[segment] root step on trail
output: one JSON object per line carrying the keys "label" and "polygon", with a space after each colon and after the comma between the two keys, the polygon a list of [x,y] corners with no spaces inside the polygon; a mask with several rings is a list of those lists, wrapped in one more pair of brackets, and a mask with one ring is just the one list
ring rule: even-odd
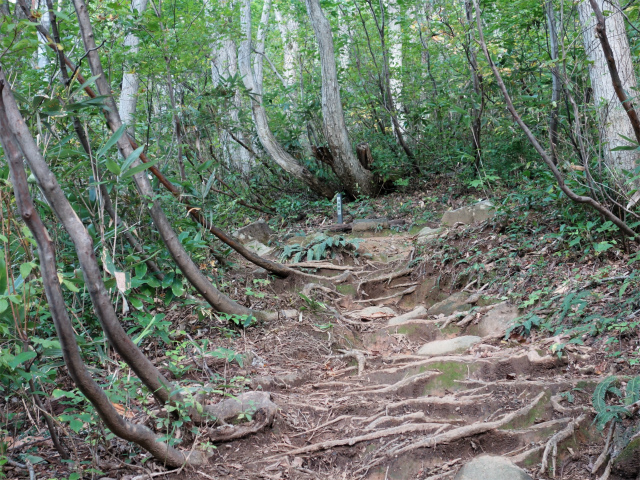
{"label": "root step on trail", "polygon": [[[254,369],[254,388],[270,389],[280,410],[272,429],[240,441],[240,453],[251,447],[257,453],[247,458],[221,448],[219,462],[238,462],[248,474],[241,478],[352,478],[377,480],[436,479],[477,479],[477,472],[491,464],[493,479],[545,478],[581,445],[600,442],[600,436],[591,426],[590,396],[600,377],[579,373],[591,360],[582,350],[567,348],[562,358],[549,354],[545,346],[502,341],[507,328],[521,312],[503,300],[476,292],[451,291],[434,297],[423,286],[437,284],[429,278],[417,276],[409,261],[408,236],[385,236],[386,247],[406,252],[405,259],[387,264],[369,261],[361,265],[357,274],[336,288],[308,283],[301,288],[305,296],[327,306],[318,312],[303,310],[264,328],[275,330],[253,346],[264,363]],[[316,266],[330,272],[333,267],[325,262]],[[347,270],[339,264],[334,269]]]}

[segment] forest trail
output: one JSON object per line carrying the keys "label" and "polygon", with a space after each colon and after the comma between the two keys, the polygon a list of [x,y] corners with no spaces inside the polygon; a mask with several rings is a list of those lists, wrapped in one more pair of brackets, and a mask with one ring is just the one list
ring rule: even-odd
{"label": "forest trail", "polygon": [[[603,449],[602,433],[593,426],[592,392],[605,375],[606,362],[589,346],[566,345],[561,357],[550,352],[555,339],[530,340],[515,334],[506,342],[505,331],[523,311],[475,288],[472,281],[463,291],[454,289],[443,269],[430,269],[414,257],[416,242],[436,241],[448,231],[429,230],[426,241],[414,233],[369,232],[357,249],[365,254],[350,260],[351,280],[340,284],[300,283],[277,279],[272,286],[281,298],[306,305],[298,310],[285,310],[286,316],[253,334],[249,328],[241,341],[252,362],[242,372],[251,378],[250,389],[269,391],[280,410],[272,428],[245,439],[217,447],[210,474],[215,478],[251,479],[256,478],[381,479],[530,478],[511,463],[526,469],[532,478],[555,478],[573,479],[598,478],[605,466],[599,456]],[[498,455],[509,460],[505,467],[492,459],[492,477],[455,476],[462,466],[484,454]],[[344,257],[318,262],[319,266],[344,268]],[[308,270],[329,278],[344,271],[327,268]],[[548,468],[540,471],[543,455]]]}

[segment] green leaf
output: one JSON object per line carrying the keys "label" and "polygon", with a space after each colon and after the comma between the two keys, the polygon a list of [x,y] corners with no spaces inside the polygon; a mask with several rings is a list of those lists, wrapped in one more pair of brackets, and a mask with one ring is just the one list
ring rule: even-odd
{"label": "green leaf", "polygon": [[8,309],[9,303],[6,298],[0,298],[0,313],[2,313],[6,310]]}
{"label": "green leaf", "polygon": [[139,158],[142,153],[144,149],[144,146],[141,146],[130,154],[125,160],[121,168],[122,172],[126,172],[133,162],[134,162]]}
{"label": "green leaf", "polygon": [[126,127],[123,123],[119,129],[115,132],[102,148],[99,149],[96,155],[99,157],[103,156],[113,145],[115,145],[125,132]]}
{"label": "green leaf", "polygon": [[612,385],[618,380],[616,376],[609,376],[599,383],[596,387],[592,396],[592,403],[597,413],[606,411],[607,405],[605,399],[607,393]]}
{"label": "green leaf", "polygon": [[6,264],[4,258],[4,253],[2,249],[0,249],[0,294],[4,294],[6,292],[7,282],[7,273]]}
{"label": "green leaf", "polygon": [[630,405],[640,400],[640,376],[636,376],[631,378],[627,384],[626,388],[625,397],[625,404]]}
{"label": "green leaf", "polygon": [[181,281],[177,280],[172,284],[171,288],[173,293],[176,297],[180,297],[184,292],[184,289]]}
{"label": "green leaf", "polygon": [[141,164],[128,170],[120,176],[122,177],[120,178],[126,179],[131,177],[137,174],[138,173],[148,169],[154,166],[159,160],[159,158],[156,159],[150,162]]}
{"label": "green leaf", "polygon": [[71,420],[69,423],[70,428],[73,430],[78,434],[83,427],[84,425],[84,422],[76,418],[76,419]]}
{"label": "green leaf", "polygon": [[108,158],[105,163],[108,170],[115,175],[120,175],[121,171],[120,166],[113,160],[109,158]]}
{"label": "green leaf", "polygon": [[34,266],[35,265],[31,262],[26,262],[20,266],[20,273],[24,280],[28,277],[32,270]]}
{"label": "green leaf", "polygon": [[27,361],[36,357],[37,356],[36,352],[32,351],[25,351],[27,352],[22,352],[17,355],[10,361],[8,363],[9,366],[14,369],[18,367],[21,364]]}
{"label": "green leaf", "polygon": [[147,271],[147,267],[146,263],[142,263],[135,266],[135,273],[136,277],[141,278],[142,278],[146,275]]}

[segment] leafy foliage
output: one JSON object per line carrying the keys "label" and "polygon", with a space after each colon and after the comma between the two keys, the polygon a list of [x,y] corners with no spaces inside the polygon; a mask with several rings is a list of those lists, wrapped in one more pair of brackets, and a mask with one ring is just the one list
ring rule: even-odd
{"label": "leafy foliage", "polygon": [[294,244],[285,246],[280,256],[281,261],[291,260],[296,263],[304,259],[307,261],[316,261],[328,258],[334,258],[338,252],[345,252],[357,256],[357,248],[361,240],[359,239],[347,239],[341,235],[337,236],[329,236],[323,233],[316,235],[308,244]]}

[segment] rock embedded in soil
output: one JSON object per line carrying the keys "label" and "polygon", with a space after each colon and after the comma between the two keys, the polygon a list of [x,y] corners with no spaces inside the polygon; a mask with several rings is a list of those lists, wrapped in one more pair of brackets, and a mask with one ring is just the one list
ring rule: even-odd
{"label": "rock embedded in soil", "polygon": [[417,355],[433,357],[431,356],[437,356],[460,353],[464,352],[477,343],[481,342],[481,337],[475,336],[467,335],[449,339],[430,342],[424,345],[418,350]]}
{"label": "rock embedded in soil", "polygon": [[459,292],[451,295],[445,299],[435,304],[428,309],[428,315],[438,315],[442,314],[446,316],[451,315],[457,311],[461,312],[470,310],[473,306],[468,303],[469,294],[465,292]]}
{"label": "rock embedded in soil", "polygon": [[448,226],[452,226],[457,223],[461,223],[467,225],[483,222],[495,216],[494,204],[490,200],[485,200],[475,204],[463,207],[458,209],[445,212],[441,221],[442,225]]}
{"label": "rock embedded in soil", "polygon": [[506,330],[512,325],[514,321],[519,315],[517,307],[505,303],[490,310],[482,317],[478,323],[477,328],[478,335],[483,337],[488,336],[495,336],[505,334]]}
{"label": "rock embedded in soil", "polygon": [[259,256],[265,256],[274,251],[274,247],[269,247],[262,243],[256,240],[251,240],[245,244],[246,248],[250,250]]}
{"label": "rock embedded in soil", "polygon": [[417,235],[417,242],[419,245],[424,244],[431,240],[435,239],[442,233],[443,229],[442,227],[434,229],[428,227],[424,227]]}
{"label": "rock embedded in soil", "polygon": [[373,306],[357,311],[351,312],[349,316],[360,318],[362,320],[373,320],[383,318],[395,317],[396,313],[389,307]]}
{"label": "rock embedded in soil", "polygon": [[237,238],[240,242],[245,243],[254,240],[264,244],[268,243],[273,233],[267,223],[263,220],[259,220],[240,228],[233,232],[233,236]]}
{"label": "rock embedded in soil", "polygon": [[389,229],[390,226],[388,218],[377,218],[375,219],[366,219],[354,220],[352,230],[352,232],[368,232],[373,231],[373,232],[384,229]]}
{"label": "rock embedded in soil", "polygon": [[475,458],[460,469],[453,480],[532,480],[531,476],[507,459],[499,456],[483,455]]}

